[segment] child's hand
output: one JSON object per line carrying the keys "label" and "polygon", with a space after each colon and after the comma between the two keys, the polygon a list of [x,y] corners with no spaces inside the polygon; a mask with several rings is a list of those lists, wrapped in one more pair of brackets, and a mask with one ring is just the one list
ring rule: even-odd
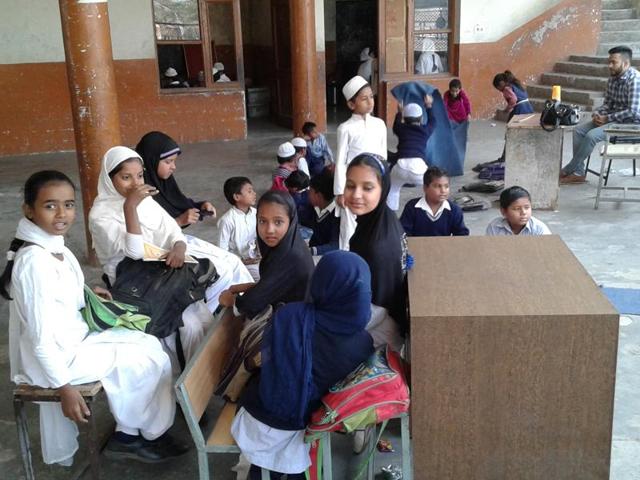
{"label": "child's hand", "polygon": [[87,416],[88,418],[91,414],[81,394],[69,384],[59,388],[58,390],[61,400],[61,405],[64,416],[77,423],[88,423]]}
{"label": "child's hand", "polygon": [[168,266],[172,268],[180,268],[184,265],[185,259],[186,245],[181,241],[176,242],[171,250],[167,255],[165,263]]}
{"label": "child's hand", "polygon": [[219,299],[219,304],[225,307],[232,307],[235,303],[236,294],[232,293],[231,290],[227,289],[229,290],[225,290],[220,294]]}
{"label": "child's hand", "polygon": [[130,189],[127,193],[125,202],[125,206],[128,205],[132,207],[136,207],[146,198],[157,194],[160,192],[154,187],[149,185],[143,184],[144,185],[139,185]]}
{"label": "child's hand", "polygon": [[431,95],[427,94],[424,98],[424,102],[427,109],[428,109],[432,108],[433,102],[433,98]]}
{"label": "child's hand", "polygon": [[211,216],[216,219],[217,213],[215,208],[211,203],[207,201],[203,203],[202,202],[201,210],[208,211],[206,212],[211,212]]}
{"label": "child's hand", "polygon": [[192,208],[185,211],[175,219],[180,226],[185,226],[197,223],[199,219],[199,210],[195,208]]}
{"label": "child's hand", "polygon": [[113,300],[113,298],[110,292],[106,289],[99,286],[96,286],[92,288],[93,292],[100,297],[105,299],[108,300]]}

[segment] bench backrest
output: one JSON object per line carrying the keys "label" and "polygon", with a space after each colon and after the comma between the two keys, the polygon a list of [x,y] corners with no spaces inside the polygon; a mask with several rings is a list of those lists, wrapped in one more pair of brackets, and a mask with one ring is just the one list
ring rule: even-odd
{"label": "bench backrest", "polygon": [[194,356],[189,362],[176,384],[177,388],[187,402],[190,414],[195,418],[196,422],[200,419],[208,404],[213,394],[214,389],[219,380],[227,360],[231,355],[237,344],[243,324],[242,319],[234,317],[231,310],[227,309],[222,314],[220,320],[208,333]]}

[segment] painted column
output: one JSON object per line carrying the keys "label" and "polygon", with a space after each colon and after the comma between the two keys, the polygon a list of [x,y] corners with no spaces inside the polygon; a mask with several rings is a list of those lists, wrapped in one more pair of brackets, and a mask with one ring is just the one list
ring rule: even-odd
{"label": "painted column", "polygon": [[88,227],[88,213],[97,194],[97,186],[102,157],[109,148],[121,143],[119,116],[112,52],[107,0],[59,0],[65,56],[70,93],[77,156],[84,212],[88,260],[95,265],[96,260]]}
{"label": "painted column", "polygon": [[317,103],[315,99],[317,95],[324,95],[324,91],[318,92],[316,87],[317,67],[316,59],[315,4],[314,0],[290,0],[291,47],[292,83],[292,125],[294,133],[300,131],[305,121],[315,121],[320,116],[316,110]]}

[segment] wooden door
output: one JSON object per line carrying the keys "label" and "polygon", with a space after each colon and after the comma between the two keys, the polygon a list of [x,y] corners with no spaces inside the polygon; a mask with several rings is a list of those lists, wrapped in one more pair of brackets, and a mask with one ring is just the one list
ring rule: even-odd
{"label": "wooden door", "polygon": [[289,0],[272,0],[272,30],[274,50],[275,80],[275,92],[273,106],[276,120],[280,125],[291,128],[292,124],[292,82],[291,59],[291,42],[290,21]]}

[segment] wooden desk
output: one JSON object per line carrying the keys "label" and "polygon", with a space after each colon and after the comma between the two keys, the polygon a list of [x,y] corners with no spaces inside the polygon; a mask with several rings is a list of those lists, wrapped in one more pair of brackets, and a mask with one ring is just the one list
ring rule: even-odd
{"label": "wooden desk", "polygon": [[495,480],[608,479],[609,473],[619,316],[558,235],[533,237],[455,237],[409,238],[409,248],[416,262],[409,274],[411,324],[412,404],[411,411],[415,478],[423,480]]}
{"label": "wooden desk", "polygon": [[534,209],[556,210],[557,206],[560,170],[562,159],[563,142],[565,127],[561,127],[552,132],[546,132],[539,125],[540,113],[515,115],[507,125],[505,152],[505,187],[518,185],[528,190],[532,198],[532,205]]}

